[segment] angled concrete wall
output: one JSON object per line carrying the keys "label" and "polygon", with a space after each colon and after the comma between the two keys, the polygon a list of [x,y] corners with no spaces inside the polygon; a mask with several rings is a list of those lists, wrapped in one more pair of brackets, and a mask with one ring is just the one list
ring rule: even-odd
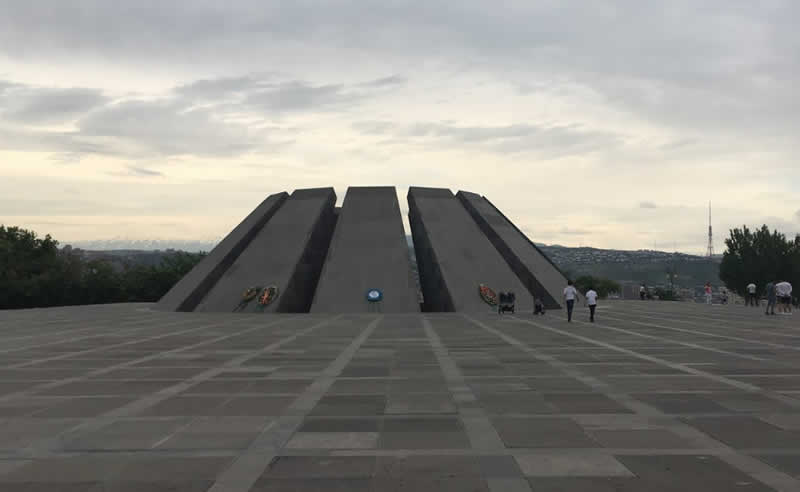
{"label": "angled concrete wall", "polygon": [[289,196],[285,191],[268,197],[257,207],[232,231],[199,263],[164,295],[156,305],[156,309],[168,311],[193,311],[200,301],[204,298],[217,282],[256,236]]}
{"label": "angled concrete wall", "polygon": [[336,196],[332,188],[295,190],[225,273],[197,307],[196,311],[219,312],[232,312],[240,303],[243,291],[249,287],[275,285],[279,288],[280,294],[277,300],[262,310],[252,300],[242,312],[305,312],[309,310],[336,221],[335,205]]}
{"label": "angled concrete wall", "polygon": [[[345,197],[311,309],[311,313],[350,313],[379,311],[386,313],[420,312],[415,283],[412,276],[407,245],[395,187],[349,187]],[[371,288],[381,289],[384,297],[379,306],[371,305],[366,301],[365,294]]]}
{"label": "angled concrete wall", "polygon": [[548,310],[561,308],[563,290],[568,281],[554,264],[510,221],[484,197],[470,192],[458,191],[457,197],[487,237],[506,261],[531,294],[543,299]]}
{"label": "angled concrete wall", "polygon": [[528,312],[532,311],[533,304],[526,288],[466,210],[460,201],[447,189],[411,187],[408,194],[409,213],[424,299],[424,311],[488,312],[493,309],[479,297],[479,284],[486,284],[495,291],[514,291],[517,295],[516,310]]}

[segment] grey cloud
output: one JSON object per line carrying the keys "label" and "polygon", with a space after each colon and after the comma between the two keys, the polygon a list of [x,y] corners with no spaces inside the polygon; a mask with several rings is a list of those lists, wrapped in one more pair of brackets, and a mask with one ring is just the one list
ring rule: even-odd
{"label": "grey cloud", "polygon": [[623,140],[622,136],[603,132],[588,130],[576,125],[544,126],[525,124],[518,124],[495,126],[461,126],[450,123],[435,123],[425,122],[403,125],[385,121],[363,121],[352,124],[353,129],[366,135],[385,136],[392,136],[396,138],[415,139],[420,142],[433,141],[447,146],[454,143],[480,146],[489,151],[500,153],[513,153],[526,152],[537,153],[546,158],[557,158],[569,155],[588,153],[602,148],[607,149],[621,144]]}
{"label": "grey cloud", "polygon": [[109,106],[91,113],[79,121],[79,137],[106,141],[111,140],[120,151],[132,155],[184,155],[233,156],[247,152],[255,148],[259,137],[258,132],[242,124],[221,121],[212,110],[201,108],[188,109],[184,102],[168,99],[152,101],[129,101]]}
{"label": "grey cloud", "polygon": [[68,122],[109,101],[100,90],[84,88],[45,88],[9,83],[0,86],[0,112],[5,120],[26,124],[40,124]]}
{"label": "grey cloud", "polygon": [[592,231],[585,229],[580,229],[564,227],[558,231],[559,234],[568,235],[573,235],[577,236],[588,235],[592,234]]}
{"label": "grey cloud", "polygon": [[327,85],[315,86],[297,81],[291,81],[259,90],[249,95],[244,101],[244,105],[259,108],[266,111],[279,113],[306,110],[310,108],[320,110],[354,101],[357,97],[356,94],[346,91],[342,85]]}
{"label": "grey cloud", "polygon": [[639,203],[639,208],[646,209],[654,209],[658,208],[657,204],[651,201],[643,201]]}
{"label": "grey cloud", "polygon": [[[132,7],[126,2],[83,0],[78,6],[58,0],[42,0],[34,2],[7,2],[0,20],[0,52],[13,59],[52,61],[54,57],[120,60],[127,63],[218,67],[220,60],[248,68],[256,60],[292,59],[312,67],[318,63],[356,71],[362,62],[405,63],[426,67],[441,63],[457,69],[476,66],[524,91],[564,89],[561,80],[587,88],[605,98],[605,103],[653,123],[678,129],[750,136],[794,138],[800,128],[800,102],[794,92],[800,77],[796,56],[800,49],[800,37],[794,19],[800,18],[800,3],[787,0],[756,3],[743,0],[675,1],[660,5],[633,0],[537,2],[510,0],[500,8],[479,0],[458,0],[425,3],[393,2],[357,2],[350,0],[274,2],[243,0],[228,2],[141,2]],[[352,96],[334,86],[288,87],[284,99],[268,92],[252,100],[270,111],[292,111],[314,101],[329,107]],[[326,59],[309,57],[318,51],[331,55]],[[377,85],[396,82],[391,77],[374,81]],[[555,84],[530,83],[542,79],[554,79]]]}
{"label": "grey cloud", "polygon": [[165,175],[161,172],[145,168],[130,165],[126,167],[130,174],[137,176],[151,177],[156,176],[163,176]]}
{"label": "grey cloud", "polygon": [[800,222],[800,210],[798,210],[794,215],[794,219],[799,222]]}
{"label": "grey cloud", "polygon": [[[0,148],[54,152],[54,160],[65,163],[76,162],[89,153],[129,158],[189,155],[219,157],[230,157],[266,149],[275,150],[290,143],[291,130],[270,126],[268,122],[285,114],[303,112],[317,113],[356,104],[405,82],[401,76],[392,76],[363,83],[316,85],[300,80],[279,81],[274,74],[253,74],[237,77],[200,80],[174,88],[157,99],[125,99],[111,101],[94,89],[48,89],[0,81],[0,109],[4,118],[0,123]],[[74,121],[75,130],[59,131],[29,128],[30,123]],[[243,123],[240,116],[245,116],[249,122]]]}
{"label": "grey cloud", "polygon": [[382,87],[402,85],[406,83],[407,79],[400,75],[391,75],[393,76],[384,77],[360,84],[361,86],[368,87]]}

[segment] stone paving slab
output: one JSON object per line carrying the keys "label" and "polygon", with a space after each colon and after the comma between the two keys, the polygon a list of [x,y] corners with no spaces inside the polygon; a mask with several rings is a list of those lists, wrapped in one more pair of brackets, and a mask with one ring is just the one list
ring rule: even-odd
{"label": "stone paving slab", "polygon": [[0,312],[0,491],[138,491],[242,492],[255,491],[651,491],[800,491],[800,323],[789,317],[769,318],[741,307],[647,302],[605,302],[595,325],[582,321],[581,305],[572,324],[556,313],[544,317],[442,314],[396,315],[218,315],[159,312],[140,304]]}

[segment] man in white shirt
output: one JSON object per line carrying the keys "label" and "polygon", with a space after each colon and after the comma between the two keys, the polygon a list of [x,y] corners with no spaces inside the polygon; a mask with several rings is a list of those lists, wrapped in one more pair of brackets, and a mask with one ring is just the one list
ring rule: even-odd
{"label": "man in white shirt", "polygon": [[573,281],[569,280],[568,285],[564,290],[563,294],[564,298],[567,308],[568,322],[571,322],[572,314],[576,298],[577,298],[577,291],[573,285]]}
{"label": "man in white shirt", "polygon": [[775,287],[778,303],[779,312],[783,314],[791,314],[791,306],[792,285],[786,281],[782,281],[775,285]]}
{"label": "man in white shirt", "polygon": [[753,283],[749,283],[746,288],[747,292],[747,296],[745,300],[746,306],[749,305],[756,307],[758,303],[757,300],[757,294],[756,296],[757,286]]}
{"label": "man in white shirt", "polygon": [[594,322],[595,311],[597,306],[597,299],[598,293],[592,288],[594,287],[589,287],[589,290],[585,293],[585,297],[590,311],[590,322]]}

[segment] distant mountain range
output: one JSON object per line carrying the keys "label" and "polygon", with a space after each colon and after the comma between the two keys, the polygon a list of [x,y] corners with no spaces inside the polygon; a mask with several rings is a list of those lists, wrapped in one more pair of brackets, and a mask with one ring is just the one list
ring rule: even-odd
{"label": "distant mountain range", "polygon": [[155,251],[178,250],[190,252],[210,251],[222,239],[210,240],[177,240],[143,239],[138,240],[126,239],[110,239],[106,240],[98,240],[78,241],[67,243],[73,247],[85,250],[98,251],[112,251],[117,250],[140,251]]}
{"label": "distant mountain range", "polygon": [[[640,250],[634,251],[592,248],[588,247],[568,247],[557,245],[536,244],[567,276],[594,275],[608,278],[621,282],[645,282],[656,285],[665,283],[667,269],[677,272],[679,284],[688,286],[701,285],[706,281],[718,282],[719,256],[710,261],[706,258],[701,256],[652,250]],[[110,255],[121,261],[150,264],[159,262],[162,254],[170,250],[178,250],[191,252],[210,251],[217,244],[218,240],[144,240],[110,239],[112,240],[80,241],[71,243],[71,247],[85,250],[88,255],[94,257]],[[405,236],[410,250],[413,254],[413,244],[411,236]],[[412,268],[416,277],[416,265],[412,263]]]}

